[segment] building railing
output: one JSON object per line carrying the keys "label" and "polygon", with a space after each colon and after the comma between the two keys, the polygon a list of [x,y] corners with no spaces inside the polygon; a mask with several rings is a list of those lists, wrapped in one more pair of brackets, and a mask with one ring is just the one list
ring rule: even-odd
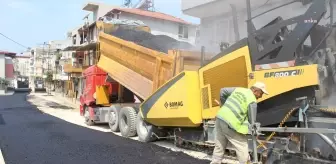
{"label": "building railing", "polygon": [[75,65],[69,64],[64,64],[63,68],[64,72],[69,73],[81,73],[89,66],[85,66],[78,64],[73,64]]}

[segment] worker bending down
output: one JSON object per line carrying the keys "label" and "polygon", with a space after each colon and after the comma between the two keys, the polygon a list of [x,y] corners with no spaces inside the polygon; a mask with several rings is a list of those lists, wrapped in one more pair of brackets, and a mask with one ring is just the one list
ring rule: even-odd
{"label": "worker bending down", "polygon": [[215,127],[216,131],[216,135],[215,146],[213,153],[213,158],[211,164],[220,164],[224,157],[224,152],[229,141],[235,150],[240,164],[246,164],[249,160],[248,146],[247,135],[249,131],[249,123],[251,118],[247,114],[251,112],[256,113],[257,109],[257,99],[261,98],[263,94],[268,94],[265,84],[261,82],[256,82],[250,89],[237,87],[231,88],[222,88],[220,92],[220,103],[221,107],[217,114],[216,119]]}

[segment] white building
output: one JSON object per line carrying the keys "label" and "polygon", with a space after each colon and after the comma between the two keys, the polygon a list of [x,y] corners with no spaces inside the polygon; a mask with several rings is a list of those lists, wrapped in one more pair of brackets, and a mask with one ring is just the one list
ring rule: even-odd
{"label": "white building", "polygon": [[[13,87],[14,83],[13,84],[14,76],[14,67],[12,59],[15,57],[16,53],[5,51],[1,51],[0,49],[0,79],[4,79],[8,81],[9,83],[9,87]],[[0,89],[0,94],[4,94],[6,92],[6,88],[1,88],[4,86],[1,86]]]}
{"label": "white building", "polygon": [[[97,52],[98,30],[96,27],[96,23],[100,18],[108,15],[117,19],[140,20],[150,28],[153,34],[158,35],[166,35],[181,41],[189,42],[194,45],[195,41],[196,29],[197,25],[192,24],[176,17],[158,12],[154,12],[136,9],[121,8],[104,4],[91,2],[84,5],[83,10],[91,12],[90,14],[86,15],[83,20],[84,20],[82,27],[80,27],[68,32],[68,37],[71,41],[72,44],[63,50],[68,52],[66,56],[72,55],[71,61],[67,59],[68,63],[64,65],[64,71],[68,73],[70,80],[69,85],[72,89],[68,91],[69,95],[74,95],[71,93],[81,93],[81,76],[83,71],[90,66],[97,63]],[[79,98],[78,95],[73,97]]]}
{"label": "white building", "polygon": [[[90,24],[96,21],[101,17],[107,15],[119,19],[135,20],[139,20],[143,22],[148,26],[149,26],[151,30],[154,35],[166,35],[178,40],[188,42],[194,45],[195,41],[195,38],[197,25],[188,22],[182,19],[166,14],[158,12],[149,11],[132,8],[123,8],[112,6],[107,5],[99,3],[89,3],[84,6],[83,10],[89,11],[93,13],[92,19],[87,21]],[[95,38],[95,36],[92,37]]]}
{"label": "white building", "polygon": [[1,51],[0,49],[0,78],[7,79],[9,79],[13,78],[14,72],[14,68],[12,60],[14,57],[15,59],[16,53],[5,51]]}
{"label": "white building", "polygon": [[17,74],[17,75],[29,77],[30,75],[29,68],[30,70],[30,54],[32,53],[28,52],[24,52],[19,55],[15,56],[14,60],[13,58],[14,69]]}
{"label": "white building", "polygon": [[96,2],[90,2],[86,4],[85,4],[82,10],[92,12],[92,16],[91,19],[88,19],[89,22],[88,23],[90,24],[96,21],[101,17],[102,17],[107,13],[111,11],[113,9],[118,7],[116,6],[110,5],[102,3]]}
{"label": "white building", "polygon": [[[246,5],[246,0],[181,0],[181,6],[184,14],[195,17],[200,18],[201,22],[200,27],[200,44],[206,47],[206,49],[216,52],[219,52],[219,46],[221,42],[225,42],[232,44],[241,39],[247,36],[247,27],[246,22],[247,18]],[[301,1],[275,10],[254,19],[253,22],[257,29],[265,25],[279,16],[286,19],[303,14],[310,5],[303,5]],[[264,12],[265,11],[275,7],[293,1],[291,0],[251,0],[251,5],[252,17]],[[237,28],[234,27],[234,18],[237,18]],[[234,16],[235,10],[237,17]]]}
{"label": "white building", "polygon": [[[62,79],[61,67],[58,62],[57,63],[59,57],[60,58],[62,54],[61,50],[70,45],[71,40],[53,40],[55,41],[50,41],[38,46],[31,49],[30,52],[30,58],[29,62],[30,68],[29,67],[30,83],[31,87],[35,86],[36,81],[41,81],[45,78],[47,77],[47,72],[51,72],[53,75],[53,79],[55,80],[58,78]],[[56,74],[60,74],[61,75],[56,75]],[[66,76],[64,73],[63,75]]]}
{"label": "white building", "polygon": [[143,22],[148,26],[150,27],[151,31],[152,34],[157,35],[165,35],[173,38],[180,41],[184,41],[189,43],[191,44],[195,44],[195,40],[196,32],[197,25],[188,22],[182,19],[166,14],[158,12],[146,11],[138,9],[126,8],[117,8],[112,10],[109,14],[110,15],[115,18],[133,20],[139,20]]}
{"label": "white building", "polygon": [[[72,45],[72,40],[68,38],[69,39],[63,40],[59,40],[49,41],[50,48],[54,50],[54,51],[50,53],[51,58],[50,59],[50,63],[49,68],[52,68],[53,74],[53,80],[67,80],[67,75],[64,71],[63,68],[63,64],[65,60],[66,59],[71,58],[71,54],[70,56],[69,53],[65,51],[61,51],[65,48],[71,45]],[[47,67],[48,69],[48,65],[46,65]]]}

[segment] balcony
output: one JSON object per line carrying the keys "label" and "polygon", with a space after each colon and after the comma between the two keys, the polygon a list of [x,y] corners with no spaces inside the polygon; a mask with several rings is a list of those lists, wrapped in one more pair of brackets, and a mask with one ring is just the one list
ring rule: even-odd
{"label": "balcony", "polygon": [[82,73],[84,69],[85,70],[87,68],[89,67],[87,66],[81,66],[79,65],[75,66],[77,65],[73,66],[72,64],[64,64],[63,68],[65,73]]}

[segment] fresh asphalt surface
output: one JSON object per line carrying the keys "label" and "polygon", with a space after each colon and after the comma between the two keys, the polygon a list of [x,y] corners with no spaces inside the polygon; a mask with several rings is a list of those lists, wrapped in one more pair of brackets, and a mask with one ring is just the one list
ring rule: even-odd
{"label": "fresh asphalt surface", "polygon": [[147,144],[117,136],[111,133],[107,133],[93,130],[72,124],[65,121],[49,115],[41,113],[35,106],[26,101],[26,97],[28,93],[15,93],[14,95],[8,96],[0,96],[0,147],[6,164],[85,164],[206,164],[211,163],[208,161],[195,159],[185,154],[178,152],[174,152],[164,148],[151,144]]}

